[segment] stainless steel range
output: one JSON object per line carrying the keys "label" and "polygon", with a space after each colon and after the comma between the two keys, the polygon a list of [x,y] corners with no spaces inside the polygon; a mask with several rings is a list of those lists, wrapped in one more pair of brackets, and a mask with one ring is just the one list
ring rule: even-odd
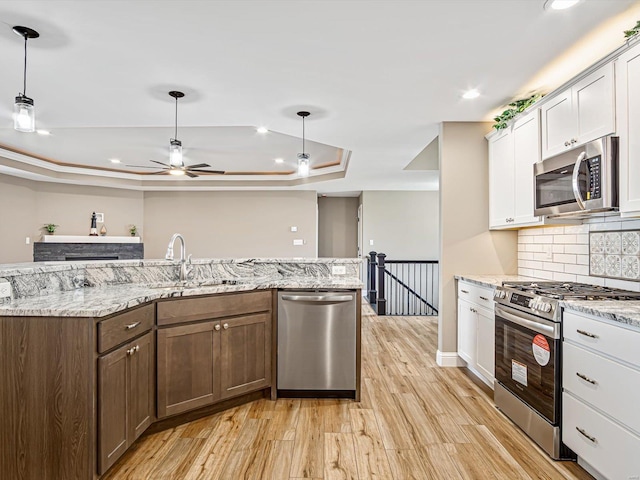
{"label": "stainless steel range", "polygon": [[561,378],[562,312],[558,302],[563,299],[598,300],[608,299],[623,300],[640,299],[640,293],[597,286],[575,283],[541,281],[537,282],[505,282],[495,290],[495,374],[494,399],[496,406],[521,428],[544,450],[554,459],[564,459],[575,458],[574,453],[561,443]]}

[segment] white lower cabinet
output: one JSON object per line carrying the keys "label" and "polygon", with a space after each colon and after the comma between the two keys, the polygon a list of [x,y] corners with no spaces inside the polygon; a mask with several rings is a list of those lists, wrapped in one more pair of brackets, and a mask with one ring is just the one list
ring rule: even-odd
{"label": "white lower cabinet", "polygon": [[637,352],[640,344],[640,331],[606,322],[594,317],[565,310],[563,317],[563,396],[562,441],[577,454],[581,463],[585,463],[605,479],[640,479],[640,416],[638,412],[638,399],[640,395],[640,357]]}
{"label": "white lower cabinet", "polygon": [[484,383],[493,388],[495,365],[495,324],[493,294],[492,289],[458,280],[458,316],[457,320],[458,334],[458,354],[466,363],[468,368],[474,372]]}

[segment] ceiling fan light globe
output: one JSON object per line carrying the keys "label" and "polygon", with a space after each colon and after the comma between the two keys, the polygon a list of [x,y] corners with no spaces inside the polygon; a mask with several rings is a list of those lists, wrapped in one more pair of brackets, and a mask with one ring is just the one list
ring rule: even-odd
{"label": "ceiling fan light globe", "polygon": [[185,170],[177,168],[171,168],[168,172],[170,175],[181,176],[185,175]]}
{"label": "ceiling fan light globe", "polygon": [[34,103],[32,99],[23,95],[15,96],[14,113],[13,117],[14,121],[14,129],[21,132],[30,133],[35,132],[35,110]]}

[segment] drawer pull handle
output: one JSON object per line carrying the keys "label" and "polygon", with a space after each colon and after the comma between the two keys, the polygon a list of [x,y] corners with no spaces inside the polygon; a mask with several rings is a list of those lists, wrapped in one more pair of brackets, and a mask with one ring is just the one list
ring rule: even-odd
{"label": "drawer pull handle", "polygon": [[469,291],[462,289],[461,288],[461,292],[467,294],[469,293]]}
{"label": "drawer pull handle", "polygon": [[595,334],[579,329],[577,329],[576,332],[587,337],[596,339],[600,337],[599,336]]}
{"label": "drawer pull handle", "polygon": [[586,431],[576,426],[576,430],[582,435],[593,443],[597,443],[597,442],[596,438],[587,434]]}
{"label": "drawer pull handle", "polygon": [[598,382],[589,378],[589,377],[578,372],[576,372],[576,375],[580,378],[589,383],[595,385],[597,385]]}
{"label": "drawer pull handle", "polygon": [[489,299],[485,297],[481,296],[479,298],[485,301],[489,301]]}
{"label": "drawer pull handle", "polygon": [[128,330],[129,330],[133,329],[137,327],[142,323],[139,321],[128,325],[126,325],[125,329]]}

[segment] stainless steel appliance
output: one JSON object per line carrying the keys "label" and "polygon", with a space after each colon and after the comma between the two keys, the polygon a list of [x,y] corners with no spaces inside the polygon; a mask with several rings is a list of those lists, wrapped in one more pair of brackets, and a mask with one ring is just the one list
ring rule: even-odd
{"label": "stainless steel appliance", "polygon": [[497,287],[494,295],[495,305],[495,370],[494,399],[496,406],[520,427],[545,451],[554,459],[575,458],[572,452],[561,443],[561,407],[562,311],[559,300],[568,298],[586,300],[616,299],[621,300],[640,299],[640,293],[584,284],[556,282],[505,282],[502,287]]}
{"label": "stainless steel appliance", "polygon": [[356,389],[356,291],[335,291],[327,292],[305,291],[279,291],[278,296],[278,329],[277,388],[280,395],[287,396],[327,394],[354,398]]}
{"label": "stainless steel appliance", "polygon": [[534,164],[535,192],[535,215],[545,215],[553,217],[578,217],[597,212],[618,210],[618,137],[608,136]]}

